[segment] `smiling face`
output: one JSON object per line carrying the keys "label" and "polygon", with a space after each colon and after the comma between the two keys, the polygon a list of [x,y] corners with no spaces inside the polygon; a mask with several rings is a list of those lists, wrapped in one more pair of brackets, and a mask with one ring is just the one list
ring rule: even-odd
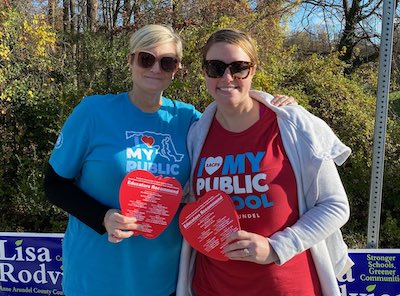
{"label": "smiling face", "polygon": [[[249,91],[251,87],[251,83],[255,73],[255,66],[249,69],[250,72],[247,78],[243,79],[235,79],[232,75],[229,68],[225,69],[225,72],[221,78],[211,78],[205,73],[206,86],[209,93],[216,101],[219,106],[229,106],[236,107],[239,105],[244,104],[250,100]],[[205,57],[206,61],[211,60],[216,60],[221,61],[227,64],[237,61],[251,62],[251,59],[241,47],[225,42],[217,42],[210,47]]]}
{"label": "smiling face", "polygon": [[131,75],[135,90],[136,91],[148,94],[158,94],[165,90],[170,84],[174,75],[177,71],[177,69],[171,72],[164,71],[161,67],[160,60],[164,57],[169,57],[178,58],[176,47],[174,43],[170,42],[168,43],[164,43],[148,49],[137,49],[135,53],[144,52],[149,53],[156,57],[156,62],[151,66],[147,68],[144,68],[138,64],[138,54],[130,54],[128,60],[131,71]]}

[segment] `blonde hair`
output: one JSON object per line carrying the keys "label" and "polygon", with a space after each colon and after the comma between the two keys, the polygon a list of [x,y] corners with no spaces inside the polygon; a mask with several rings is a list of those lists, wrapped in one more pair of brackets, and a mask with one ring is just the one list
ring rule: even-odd
{"label": "blonde hair", "polygon": [[167,43],[173,43],[176,48],[176,53],[179,60],[182,60],[183,53],[183,48],[182,41],[179,35],[170,27],[166,25],[152,24],[143,27],[133,33],[130,38],[129,43],[129,53],[133,53],[139,49],[148,49]]}
{"label": "blonde hair", "polygon": [[250,58],[251,62],[258,65],[258,56],[256,47],[255,43],[251,37],[251,36],[241,31],[235,29],[229,28],[221,29],[215,32],[211,35],[202,49],[201,54],[202,52],[203,64],[206,60],[206,57],[208,52],[212,45],[216,43],[222,42],[234,45],[241,48]]}

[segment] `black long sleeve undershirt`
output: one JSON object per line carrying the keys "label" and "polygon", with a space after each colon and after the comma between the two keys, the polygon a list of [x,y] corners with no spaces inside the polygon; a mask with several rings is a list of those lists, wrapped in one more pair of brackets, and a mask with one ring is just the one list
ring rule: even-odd
{"label": "black long sleeve undershirt", "polygon": [[48,199],[51,203],[59,207],[74,216],[100,234],[104,234],[106,230],[103,225],[104,215],[111,208],[101,203],[86,193],[74,184],[74,179],[68,179],[62,177],[56,173],[50,164],[48,164],[45,176],[44,185],[45,192]]}

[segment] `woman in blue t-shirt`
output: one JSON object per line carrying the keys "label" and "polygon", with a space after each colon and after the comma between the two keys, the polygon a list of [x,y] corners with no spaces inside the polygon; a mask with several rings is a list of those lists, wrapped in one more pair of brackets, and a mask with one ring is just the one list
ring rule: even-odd
{"label": "woman in blue t-shirt", "polygon": [[[60,133],[50,159],[45,181],[45,189],[49,200],[69,213],[69,219],[63,242],[63,290],[66,295],[92,296],[158,296],[175,295],[182,238],[177,223],[177,215],[166,229],[154,239],[147,239],[132,232],[143,228],[135,218],[121,215],[119,201],[119,190],[121,182],[130,171],[140,169],[149,171],[155,175],[174,178],[184,187],[190,175],[190,165],[186,143],[187,133],[192,123],[198,120],[201,114],[192,105],[162,97],[164,92],[181,66],[182,54],[182,43],[180,37],[169,27],[161,25],[147,25],[135,32],[130,39],[128,61],[133,83],[132,91],[116,94],[86,96],[69,116]],[[277,97],[277,105],[291,103],[293,98]]]}

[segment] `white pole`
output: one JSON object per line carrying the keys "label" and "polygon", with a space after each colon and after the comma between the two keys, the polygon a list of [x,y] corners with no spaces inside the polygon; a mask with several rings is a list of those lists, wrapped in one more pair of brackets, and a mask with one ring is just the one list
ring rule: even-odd
{"label": "white pole", "polygon": [[377,93],[376,98],[376,108],[372,166],[369,213],[367,247],[370,248],[378,248],[380,220],[382,196],[382,192],[384,165],[385,146],[388,106],[388,96],[390,84],[390,76],[392,56],[394,19],[395,9],[395,0],[384,0],[383,5],[383,12],[381,38],[379,68],[379,76]]}

